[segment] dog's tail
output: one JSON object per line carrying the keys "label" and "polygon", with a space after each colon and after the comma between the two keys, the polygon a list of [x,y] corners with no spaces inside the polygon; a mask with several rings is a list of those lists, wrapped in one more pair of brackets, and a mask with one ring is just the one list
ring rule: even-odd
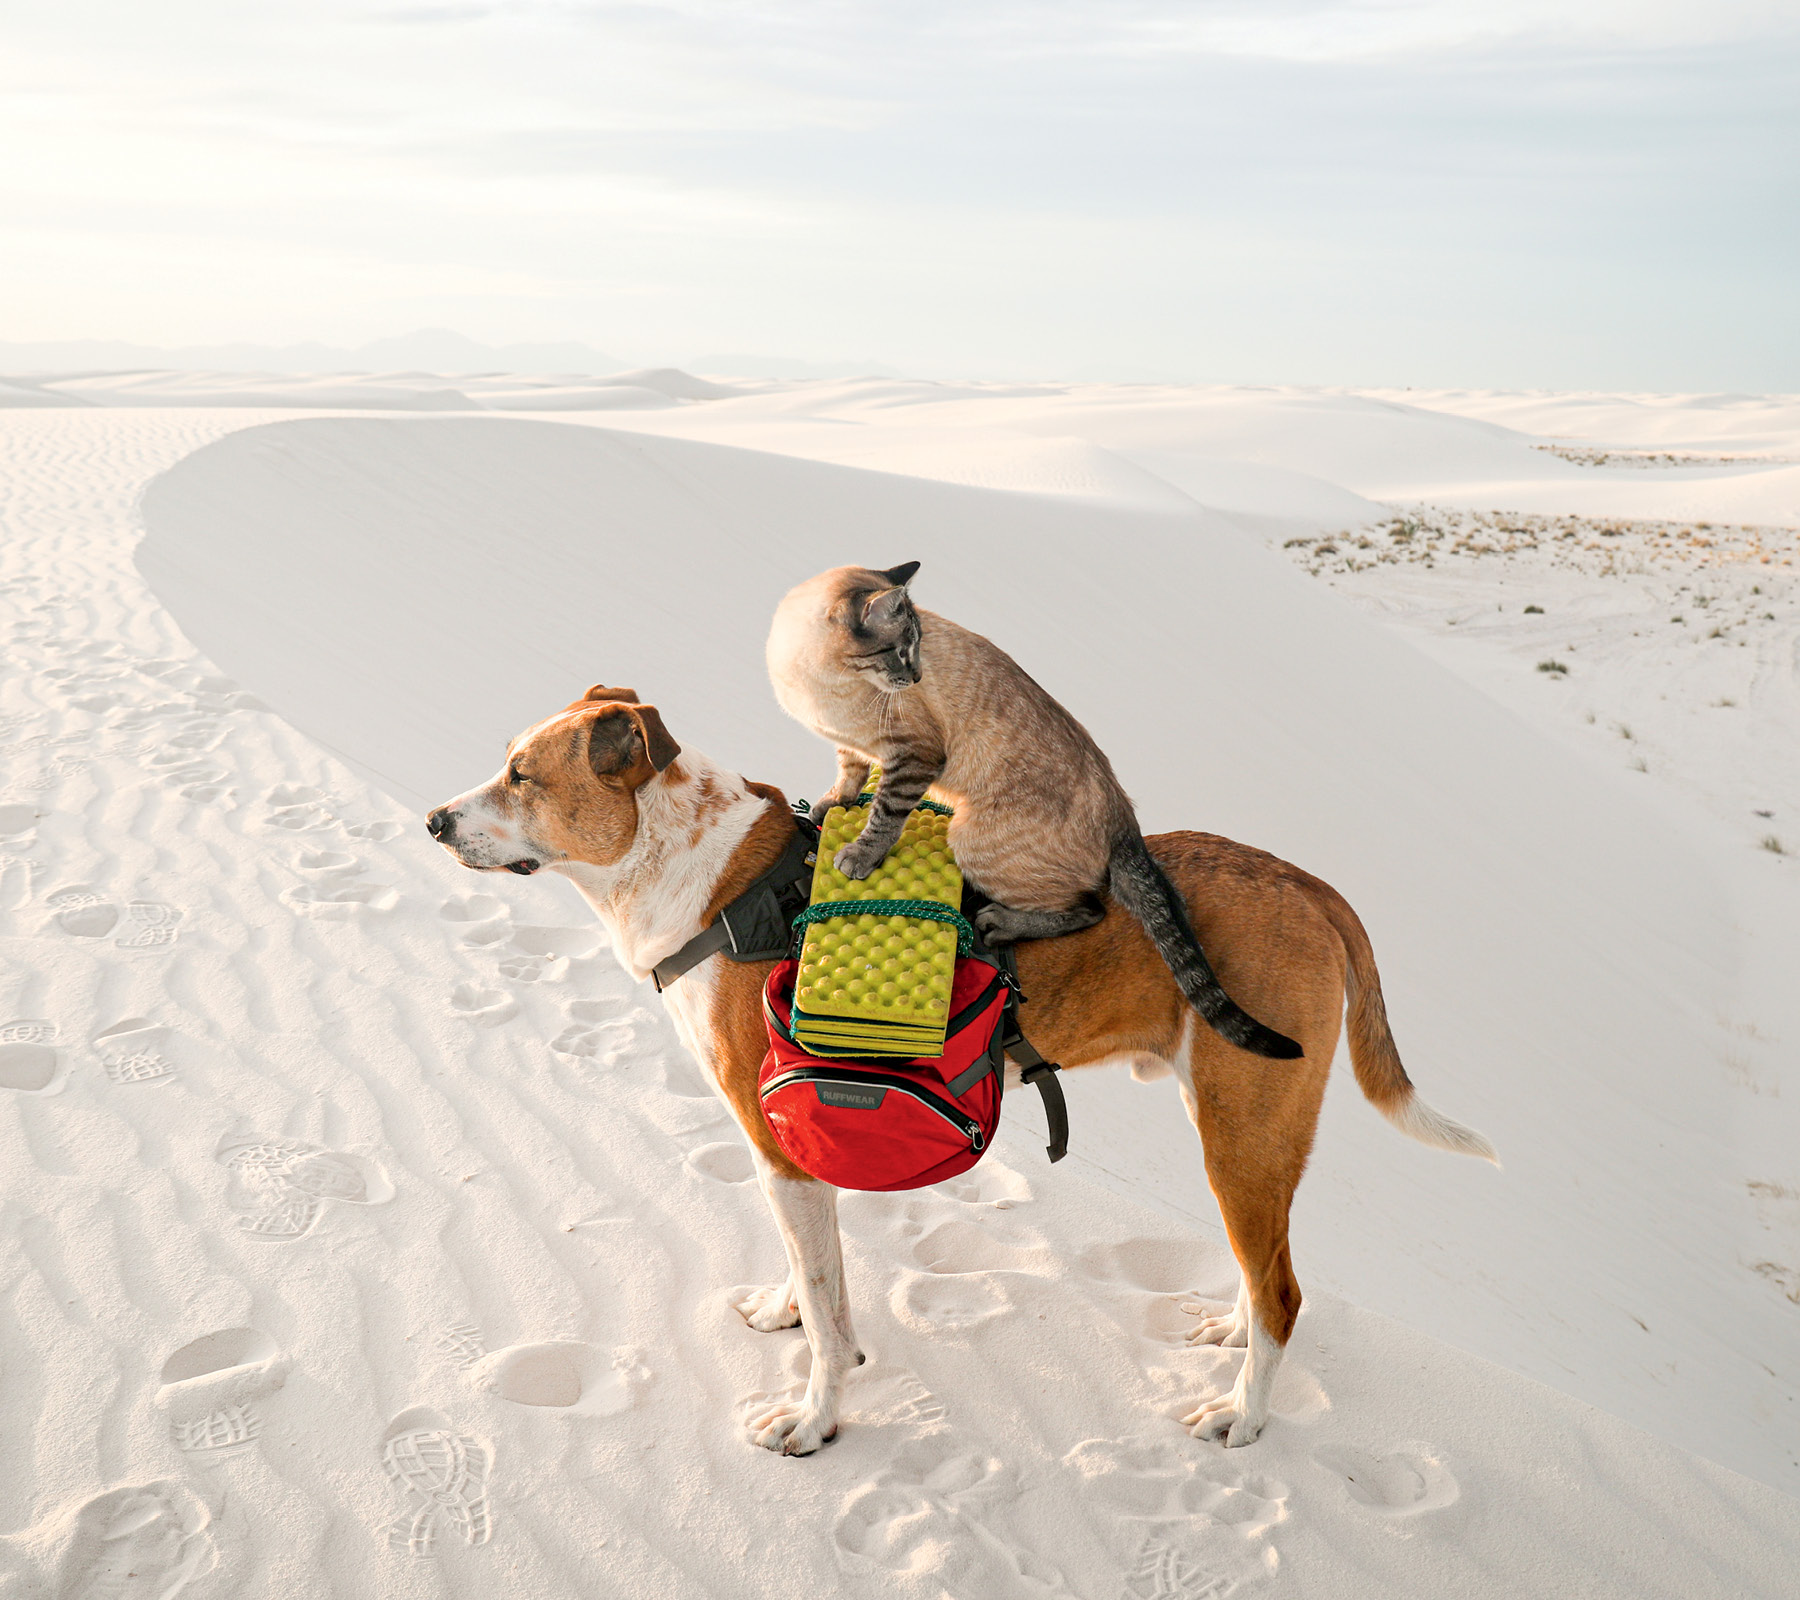
{"label": "dog's tail", "polygon": [[1195,934],[1184,901],[1134,828],[1117,840],[1109,858],[1109,887],[1114,897],[1144,928],[1190,1003],[1219,1035],[1245,1051],[1278,1059],[1295,1059],[1303,1054],[1299,1044],[1253,1019],[1232,1001],[1220,984]]}
{"label": "dog's tail", "polygon": [[1348,1042],[1355,1077],[1364,1095],[1399,1131],[1425,1144],[1456,1153],[1477,1156],[1499,1165],[1496,1149],[1484,1135],[1436,1111],[1418,1095],[1400,1059],[1387,1016],[1379,974],[1366,930],[1351,905],[1324,881],[1312,878],[1308,885],[1316,902],[1342,939],[1347,959]]}

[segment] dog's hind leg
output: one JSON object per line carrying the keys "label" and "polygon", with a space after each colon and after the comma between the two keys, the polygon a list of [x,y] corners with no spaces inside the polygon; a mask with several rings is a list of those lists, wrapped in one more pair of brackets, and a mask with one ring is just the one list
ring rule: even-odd
{"label": "dog's hind leg", "polygon": [[811,1369],[804,1395],[774,1402],[749,1418],[748,1428],[754,1443],[783,1454],[809,1454],[835,1435],[844,1384],[850,1371],[863,1361],[850,1320],[834,1187],[814,1180],[793,1180],[776,1175],[758,1162],[759,1180],[780,1229],[789,1260],[794,1296],[811,1351]]}
{"label": "dog's hind leg", "polygon": [[1302,1300],[1293,1270],[1286,1235],[1288,1193],[1280,1196],[1276,1217],[1261,1208],[1232,1203],[1215,1178],[1214,1187],[1243,1276],[1237,1307],[1224,1334],[1237,1334],[1237,1310],[1248,1310],[1247,1327],[1240,1341],[1248,1346],[1235,1383],[1228,1394],[1204,1402],[1182,1420],[1196,1438],[1222,1438],[1228,1448],[1253,1443],[1267,1422],[1272,1388]]}
{"label": "dog's hind leg", "polygon": [[[1230,1393],[1202,1403],[1182,1421],[1197,1438],[1221,1438],[1228,1447],[1255,1441],[1267,1421],[1273,1384],[1300,1309],[1301,1293],[1292,1265],[1288,1239],[1289,1209],[1302,1171],[1323,1084],[1323,1072],[1282,1085],[1283,1094],[1272,1098],[1266,1076],[1205,1072],[1206,1094],[1195,1094],[1189,1084],[1182,1085],[1187,1106],[1201,1134],[1208,1177],[1242,1275],[1238,1301],[1230,1318],[1214,1318],[1197,1332],[1207,1342],[1245,1344],[1247,1353]],[[1203,1059],[1217,1050],[1209,1037],[1191,1058],[1197,1075],[1205,1071]],[[1293,1136],[1285,1151],[1269,1131],[1284,1124]]]}

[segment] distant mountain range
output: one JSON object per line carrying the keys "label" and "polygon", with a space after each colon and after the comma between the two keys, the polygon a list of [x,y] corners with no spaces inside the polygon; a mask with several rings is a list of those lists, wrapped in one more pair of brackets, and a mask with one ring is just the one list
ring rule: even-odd
{"label": "distant mountain range", "polygon": [[[164,348],[119,341],[0,342],[0,373],[61,375],[143,369],[186,371],[308,373],[416,371],[449,375],[488,372],[559,373],[609,376],[632,365],[577,341],[488,345],[448,329],[426,329],[346,349],[313,342],[278,347],[245,343]],[[874,363],[812,363],[777,356],[704,355],[682,363],[687,369],[761,378],[816,378],[850,376],[893,376],[893,369]]]}
{"label": "distant mountain range", "polygon": [[579,342],[525,343],[500,346],[487,345],[450,330],[428,329],[351,348],[306,343],[279,347],[241,343],[168,349],[117,341],[0,342],[0,371],[34,373],[138,368],[299,373],[419,370],[440,373],[542,371],[597,375],[614,373],[632,365]]}

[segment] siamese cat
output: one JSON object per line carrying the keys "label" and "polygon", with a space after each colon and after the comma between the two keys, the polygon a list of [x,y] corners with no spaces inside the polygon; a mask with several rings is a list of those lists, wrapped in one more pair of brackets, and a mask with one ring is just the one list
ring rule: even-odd
{"label": "siamese cat", "polygon": [[1225,994],[1202,951],[1181,897],[1147,850],[1134,811],[1107,758],[1080,723],[991,641],[913,604],[907,588],[920,563],[910,562],[884,571],[851,566],[829,570],[790,591],[776,611],[766,650],[771,681],[783,710],[837,747],[838,779],[813,812],[856,800],[878,762],[880,779],[864,832],[834,858],[851,879],[866,879],[884,859],[919,800],[932,788],[954,807],[949,840],[964,877],[993,900],[975,919],[984,936],[995,945],[1072,933],[1102,919],[1106,891],[1144,927],[1190,1003],[1221,1036],[1243,1049],[1274,1058],[1297,1058],[1300,1046],[1249,1017]]}

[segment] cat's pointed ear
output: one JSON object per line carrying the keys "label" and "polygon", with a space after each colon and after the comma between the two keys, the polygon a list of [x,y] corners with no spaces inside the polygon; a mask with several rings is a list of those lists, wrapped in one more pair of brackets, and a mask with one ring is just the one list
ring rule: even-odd
{"label": "cat's pointed ear", "polygon": [[896,587],[905,587],[920,568],[921,563],[917,561],[910,561],[886,570],[880,574]]}
{"label": "cat's pointed ear", "polygon": [[905,614],[910,604],[906,590],[902,587],[895,587],[874,595],[867,600],[863,608],[863,624],[869,627],[880,627],[892,624]]}

